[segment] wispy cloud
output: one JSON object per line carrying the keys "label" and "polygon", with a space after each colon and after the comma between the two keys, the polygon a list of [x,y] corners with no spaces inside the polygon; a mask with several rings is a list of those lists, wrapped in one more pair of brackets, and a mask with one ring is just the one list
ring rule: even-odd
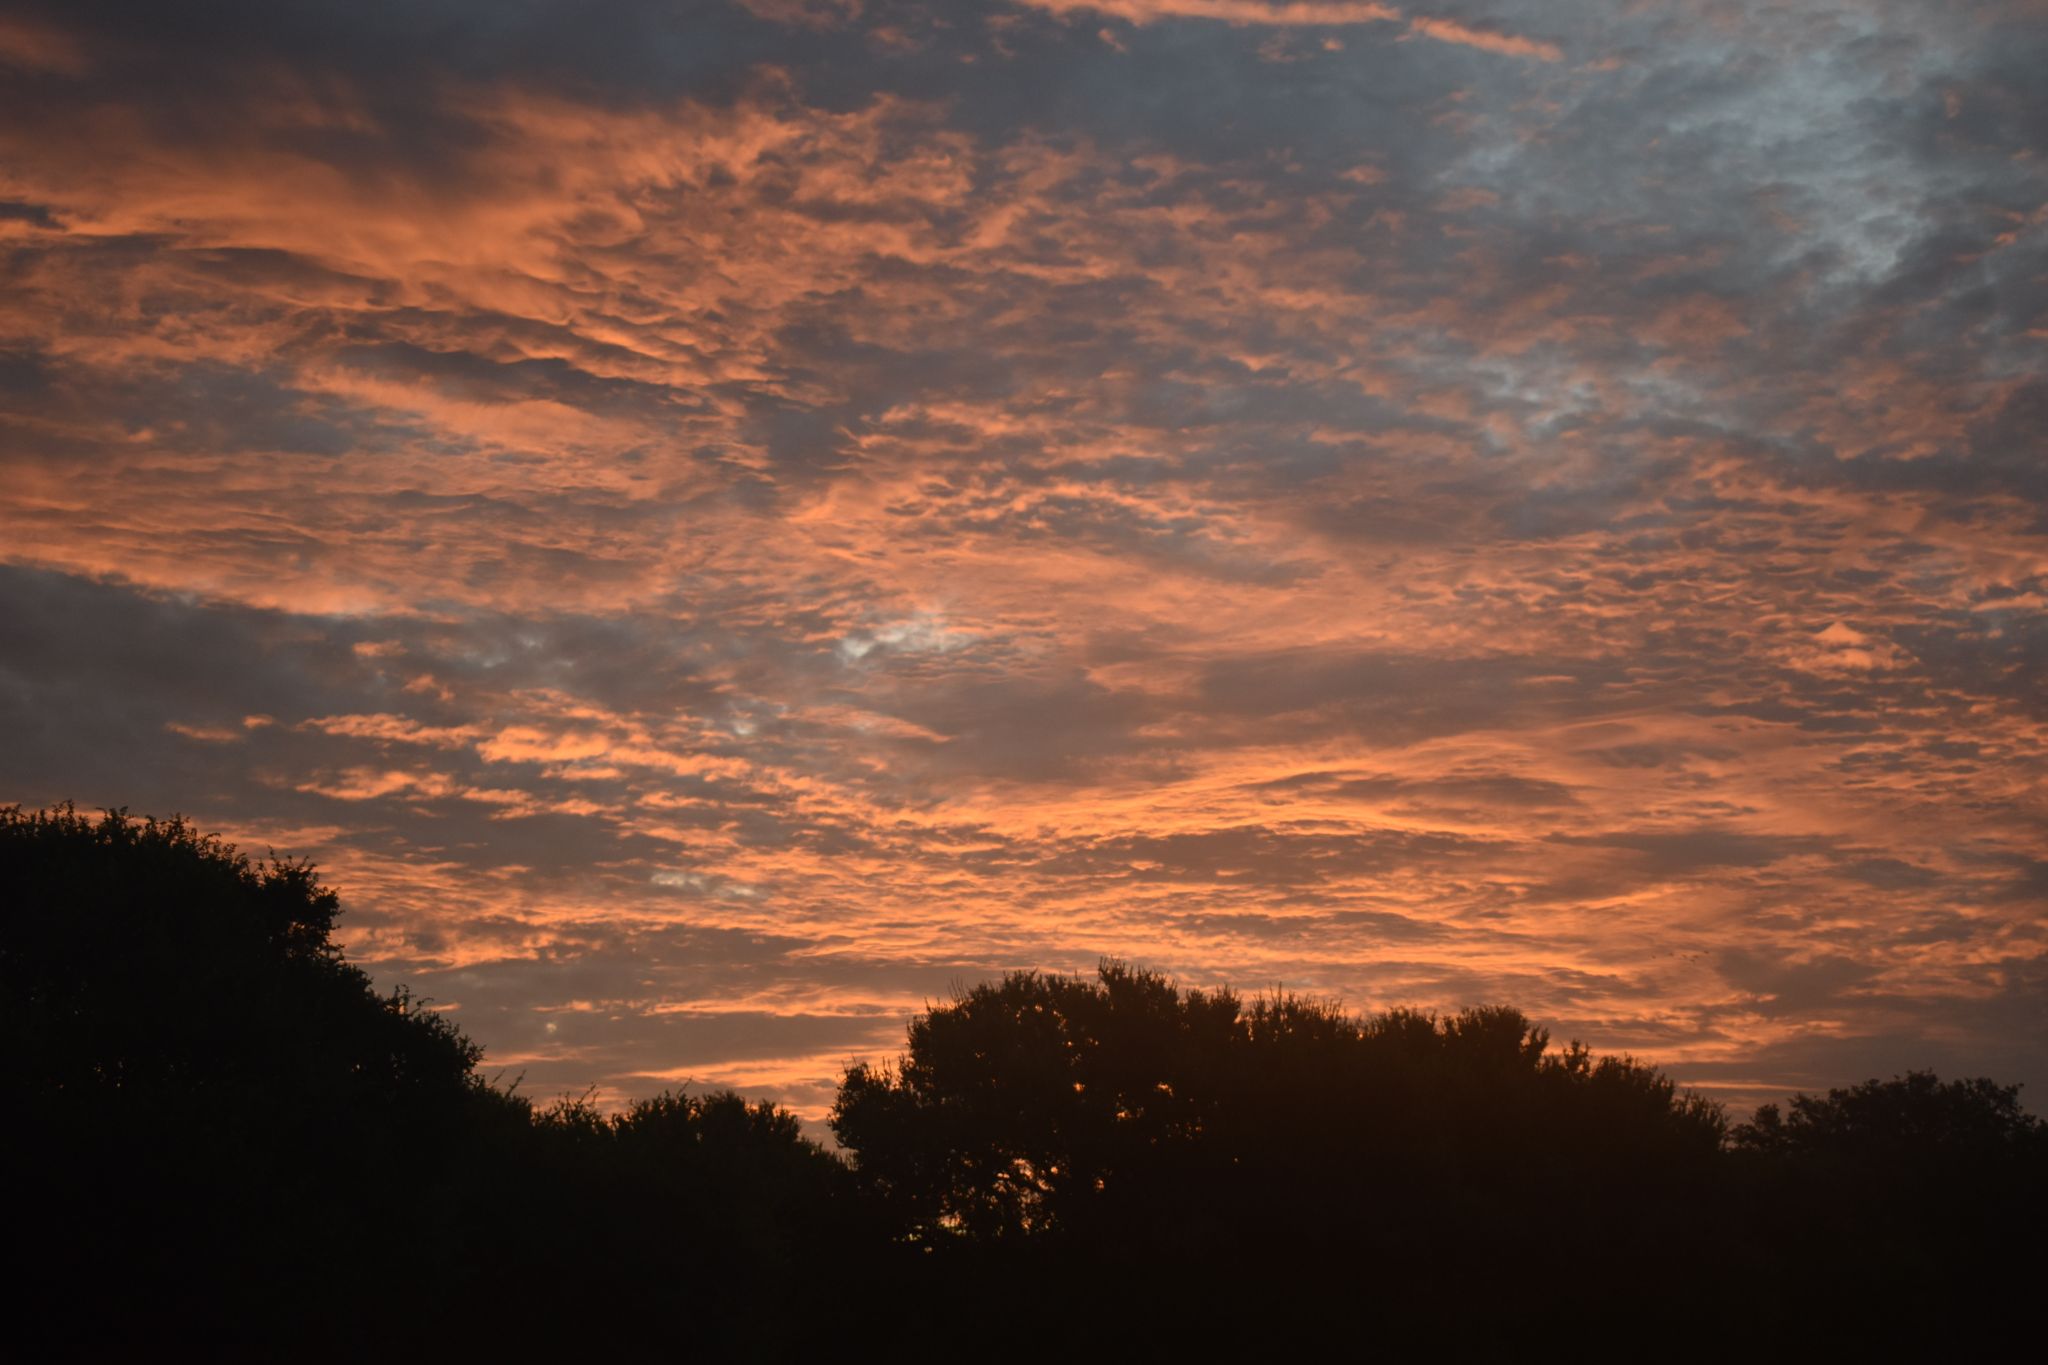
{"label": "wispy cloud", "polygon": [[1531,58],[1547,62],[1557,62],[1564,56],[1561,48],[1554,43],[1467,25],[1452,19],[1416,15],[1408,21],[1410,31],[1423,38],[1470,47],[1502,55]]}
{"label": "wispy cloud", "polygon": [[1213,20],[1238,25],[1287,26],[1339,26],[1397,21],[1402,15],[1398,9],[1364,0],[1020,0],[1024,5],[1057,14],[1091,14],[1142,24],[1179,19]]}

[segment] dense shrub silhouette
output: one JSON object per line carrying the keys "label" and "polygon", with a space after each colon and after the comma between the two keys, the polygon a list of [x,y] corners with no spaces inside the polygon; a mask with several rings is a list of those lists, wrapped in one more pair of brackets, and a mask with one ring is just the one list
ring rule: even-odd
{"label": "dense shrub silhouette", "polygon": [[[619,1333],[659,1327],[665,1337],[686,1316],[695,1346],[735,1355],[776,1354],[808,1339],[829,1306],[833,1267],[857,1258],[845,1166],[803,1136],[799,1122],[784,1110],[729,1094],[701,1096],[665,1093],[608,1116],[584,1100],[566,1100],[537,1111],[530,1139],[485,1191],[495,1202],[476,1216],[492,1244],[475,1288],[480,1298],[511,1292],[527,1303],[563,1306],[574,1324]],[[775,1324],[775,1339],[761,1339],[763,1323]],[[816,1286],[808,1303],[801,1298],[805,1286]]]}

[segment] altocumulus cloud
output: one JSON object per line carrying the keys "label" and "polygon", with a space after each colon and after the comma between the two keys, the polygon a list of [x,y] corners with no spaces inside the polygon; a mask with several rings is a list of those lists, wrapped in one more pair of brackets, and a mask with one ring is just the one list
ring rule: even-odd
{"label": "altocumulus cloud", "polygon": [[2039,439],[2048,404],[2048,40],[2037,5],[1368,3],[1218,0],[508,4],[162,5],[81,1],[0,12],[0,726],[0,799],[180,809],[248,844],[316,855],[349,897],[351,952],[432,994],[537,1090],[728,1082],[817,1111],[842,1060],[892,1047],[904,1016],[957,980],[1120,953],[1187,976],[1440,1007],[1502,997],[1603,1048],[1634,1048],[1738,1100],[1928,1063],[2048,1084],[2043,756],[2048,737],[2048,490]]}

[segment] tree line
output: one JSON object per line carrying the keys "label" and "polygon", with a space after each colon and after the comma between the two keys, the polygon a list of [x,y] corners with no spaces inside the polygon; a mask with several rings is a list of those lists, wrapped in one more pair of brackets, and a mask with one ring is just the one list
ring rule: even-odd
{"label": "tree line", "polygon": [[70,808],[0,811],[0,1028],[10,1069],[4,1143],[15,1342],[33,1355],[72,1356],[188,1338],[230,1354],[345,1355],[390,1345],[539,1351],[593,1345],[722,1359],[787,1358],[865,1346],[1021,1357],[1243,1352],[1332,1340],[1371,1353],[1497,1355],[1548,1342],[1702,1355],[1747,1340],[1954,1341],[2037,1294],[2048,1193],[2048,1128],[2021,1107],[2016,1086],[1914,1073],[1765,1106],[1741,1125],[1646,1064],[1559,1045],[1512,1007],[1356,1016],[1311,998],[1196,990],[1114,961],[1090,979],[1023,971],[964,991],[916,1017],[897,1061],[848,1069],[830,1118],[837,1151],[812,1143],[787,1111],[730,1094],[665,1093],[611,1114],[572,1098],[541,1105],[484,1077],[481,1047],[403,990],[383,994],[332,942],[339,901],[305,861],[254,861],[183,822],[85,816]]}

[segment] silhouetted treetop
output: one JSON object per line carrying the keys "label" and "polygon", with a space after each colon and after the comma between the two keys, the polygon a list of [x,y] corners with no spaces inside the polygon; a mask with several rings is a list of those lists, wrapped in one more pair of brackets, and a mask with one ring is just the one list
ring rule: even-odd
{"label": "silhouetted treetop", "polygon": [[479,1084],[472,1074],[481,1050],[441,1016],[419,1007],[406,991],[381,996],[330,940],[339,904],[308,863],[274,859],[261,865],[179,820],[132,820],[116,810],[95,821],[67,807],[47,812],[0,811],[0,988],[12,1059],[30,1092],[49,1102],[82,1103],[94,1092],[160,1090],[161,1100],[207,1111],[251,1099],[268,1119],[315,1125],[306,1105],[354,1119],[368,1103],[391,1103],[399,1092],[439,1091],[449,1103],[466,1103]]}
{"label": "silhouetted treetop", "polygon": [[1787,1113],[1774,1103],[1760,1106],[1751,1122],[1735,1127],[1730,1139],[1738,1150],[1809,1159],[1893,1159],[1905,1156],[1984,1159],[2001,1157],[2039,1145],[2048,1135],[2048,1126],[2021,1108],[2018,1087],[1976,1077],[1943,1082],[1931,1072],[1917,1071],[1889,1080],[1872,1080],[1852,1087],[1831,1089],[1825,1096],[1802,1094],[1792,1097]]}
{"label": "silhouetted treetop", "polygon": [[[845,1167],[809,1141],[788,1112],[731,1095],[660,1095],[610,1117],[573,1101],[540,1111],[477,1075],[481,1048],[403,989],[381,995],[331,940],[339,903],[304,861],[255,862],[180,820],[89,819],[68,806],[43,813],[0,808],[0,1034],[17,1116],[0,1134],[0,1163],[12,1189],[8,1234],[32,1292],[53,1302],[102,1296],[120,1308],[87,1321],[37,1316],[44,1347],[77,1354],[95,1333],[141,1341],[168,1332],[265,1355],[338,1355],[380,1321],[439,1326],[476,1345],[469,1295],[572,1306],[552,1319],[581,1332],[596,1310],[623,1318],[686,1283],[734,1309],[838,1244]],[[367,1314],[334,1321],[340,1303]]]}
{"label": "silhouetted treetop", "polygon": [[1507,1006],[1476,1008],[1441,1018],[1402,1009],[1361,1020],[1328,1003],[1281,993],[1246,1002],[1230,991],[1183,990],[1159,975],[1106,961],[1093,981],[1024,971],[964,992],[911,1022],[905,1054],[893,1065],[849,1069],[831,1120],[864,1185],[914,1241],[989,1240],[1143,1227],[1180,1246],[1230,1237],[1277,1219],[1315,1223],[1326,1209],[1368,1199],[1381,1217],[1376,1235],[1442,1234],[1484,1205],[1494,1217],[1574,1199],[1630,1170],[1689,1171],[1714,1157],[1724,1130],[1719,1109],[1629,1058],[1594,1058],[1581,1046],[1552,1051],[1547,1033]]}

